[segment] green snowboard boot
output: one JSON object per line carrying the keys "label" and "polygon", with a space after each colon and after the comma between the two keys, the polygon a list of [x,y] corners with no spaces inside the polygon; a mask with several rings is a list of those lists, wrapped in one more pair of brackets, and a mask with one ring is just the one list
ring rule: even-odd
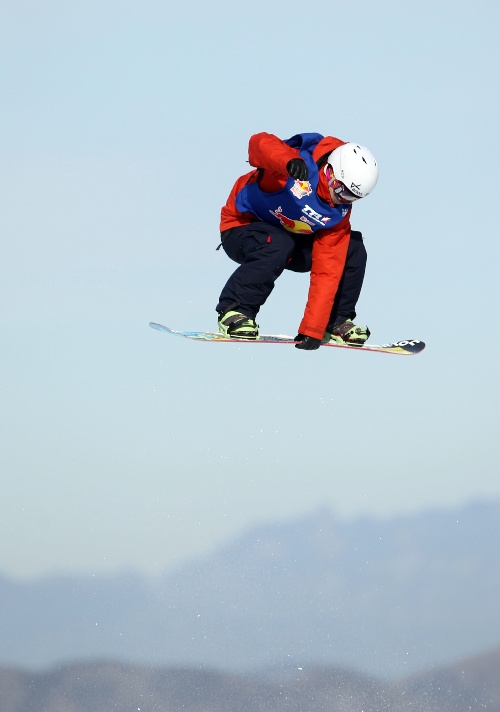
{"label": "green snowboard boot", "polygon": [[224,313],[219,314],[218,322],[219,332],[234,339],[245,339],[254,340],[258,339],[258,326],[253,319],[239,312],[230,310]]}
{"label": "green snowboard boot", "polygon": [[341,345],[345,344],[357,346],[361,346],[366,342],[370,335],[369,327],[363,327],[355,325],[350,318],[339,324],[327,326],[327,330],[324,335],[323,342],[327,343],[331,341]]}

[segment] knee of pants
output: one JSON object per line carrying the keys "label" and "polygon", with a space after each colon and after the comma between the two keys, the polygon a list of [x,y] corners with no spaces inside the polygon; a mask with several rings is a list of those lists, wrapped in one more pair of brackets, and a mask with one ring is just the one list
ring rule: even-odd
{"label": "knee of pants", "polygon": [[363,240],[361,232],[352,230],[351,233],[348,249],[347,258],[349,261],[353,260],[357,263],[366,263],[367,259],[367,252]]}
{"label": "knee of pants", "polygon": [[244,239],[242,247],[242,251],[245,263],[257,260],[265,263],[271,268],[284,268],[288,260],[294,249],[294,239],[283,230],[255,232]]}
{"label": "knee of pants", "polygon": [[259,222],[233,229],[223,243],[223,249],[230,258],[240,264],[256,261],[266,261],[274,267],[284,266],[294,247],[294,238],[281,228],[264,222]]}

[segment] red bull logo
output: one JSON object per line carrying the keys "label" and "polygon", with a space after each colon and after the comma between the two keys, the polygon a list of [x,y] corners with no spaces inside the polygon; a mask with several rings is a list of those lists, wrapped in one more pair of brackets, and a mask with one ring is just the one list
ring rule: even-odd
{"label": "red bull logo", "polygon": [[311,234],[312,230],[311,226],[306,223],[304,218],[297,220],[292,219],[288,217],[282,213],[282,208],[280,207],[275,211],[270,210],[271,214],[275,216],[280,222],[283,227],[287,230],[294,233]]}

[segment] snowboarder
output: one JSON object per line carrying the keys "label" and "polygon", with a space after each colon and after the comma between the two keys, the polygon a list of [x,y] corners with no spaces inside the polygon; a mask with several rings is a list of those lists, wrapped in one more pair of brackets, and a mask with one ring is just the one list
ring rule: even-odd
{"label": "snowboarder", "polygon": [[316,350],[323,340],[362,345],[369,337],[369,328],[354,325],[355,309],[361,290],[366,264],[366,252],[360,232],[350,229],[351,203],[368,195],[375,187],[378,177],[378,166],[372,154],[366,147],[315,133],[302,133],[284,141],[272,134],[263,132],[251,136],[249,143],[249,164],[255,168],[237,180],[221,212],[221,244],[227,255],[239,265],[222,290],[217,306],[219,331],[235,339],[258,339],[258,327],[254,319],[272,291],[276,280],[285,269],[311,273],[308,299],[295,341],[297,349]]}

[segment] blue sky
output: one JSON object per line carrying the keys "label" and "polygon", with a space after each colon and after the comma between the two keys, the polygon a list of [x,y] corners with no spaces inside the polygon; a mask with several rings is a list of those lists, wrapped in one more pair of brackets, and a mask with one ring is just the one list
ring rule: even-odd
{"label": "blue sky", "polygon": [[[2,94],[0,160],[1,431],[0,573],[21,578],[62,571],[85,573],[131,569],[154,574],[210,548],[259,521],[292,518],[327,505],[343,519],[363,515],[385,517],[431,507],[455,507],[472,499],[500,497],[498,426],[498,265],[500,256],[495,188],[498,162],[498,7],[484,0],[465,10],[451,2],[360,2],[344,8],[321,2],[312,7],[295,2],[180,4],[172,8],[161,2],[20,2],[0,9],[0,85]],[[375,192],[353,210],[353,227],[363,231],[369,256],[368,271],[358,309],[359,321],[369,325],[375,342],[418,337],[429,344],[424,354],[411,359],[326,350],[308,353],[291,348],[183,343],[148,328],[150,320],[181,329],[215,329],[217,296],[234,266],[217,246],[219,212],[235,179],[246,170],[248,137],[265,130],[286,138],[300,131],[315,131],[368,145],[380,163],[380,179]],[[262,331],[296,334],[307,296],[308,276],[285,273],[259,316]]]}

